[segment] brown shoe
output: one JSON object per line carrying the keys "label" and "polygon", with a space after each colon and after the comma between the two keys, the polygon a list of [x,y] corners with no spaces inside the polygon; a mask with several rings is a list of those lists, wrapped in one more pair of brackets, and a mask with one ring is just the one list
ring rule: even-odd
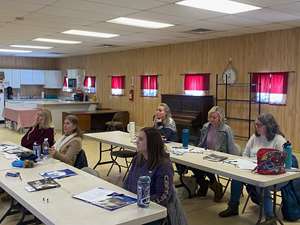
{"label": "brown shoe", "polygon": [[214,201],[216,202],[220,202],[223,196],[223,188],[222,184],[216,181],[217,182],[215,182],[211,184],[210,183],[210,188],[214,191],[215,195],[214,196]]}

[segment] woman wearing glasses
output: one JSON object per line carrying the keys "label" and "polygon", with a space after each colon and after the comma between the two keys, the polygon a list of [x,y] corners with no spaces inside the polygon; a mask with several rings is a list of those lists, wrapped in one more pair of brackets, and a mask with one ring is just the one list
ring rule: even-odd
{"label": "woman wearing glasses", "polygon": [[[273,148],[282,151],[283,149],[283,145],[286,141],[273,115],[269,113],[265,113],[258,116],[255,122],[255,134],[252,135],[247,143],[243,156],[246,157],[256,158],[256,155],[259,149],[264,148]],[[239,211],[239,206],[240,196],[242,192],[243,187],[243,183],[239,181],[232,180],[231,187],[231,193],[230,198],[227,209],[219,213],[219,217],[228,217],[238,215]],[[264,191],[264,211],[266,219],[268,220],[272,219],[273,215],[273,204],[272,200],[270,196],[270,192],[267,188]],[[270,225],[276,224],[276,222],[271,222]]]}

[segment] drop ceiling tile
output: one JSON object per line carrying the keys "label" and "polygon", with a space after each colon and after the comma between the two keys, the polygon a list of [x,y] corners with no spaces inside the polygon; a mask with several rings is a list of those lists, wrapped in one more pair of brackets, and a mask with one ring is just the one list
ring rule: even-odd
{"label": "drop ceiling tile", "polygon": [[253,18],[270,22],[279,22],[293,20],[300,19],[299,15],[298,17],[290,14],[284,13],[282,13],[278,11],[267,9],[266,8],[264,9],[257,10],[236,14],[239,16],[249,18]]}
{"label": "drop ceiling tile", "polygon": [[275,5],[270,7],[270,9],[272,9],[282,12],[291,14],[296,16],[300,16],[300,2],[295,2],[293,3],[281,5]]}
{"label": "drop ceiling tile", "polygon": [[243,17],[236,15],[225,15],[227,16],[223,16],[214,18],[207,20],[209,21],[217,23],[221,23],[234,25],[239,26],[250,26],[266,24],[267,22],[263,20],[261,20],[254,18],[249,18]]}
{"label": "drop ceiling tile", "polygon": [[228,24],[221,23],[209,21],[210,20],[198,20],[200,21],[195,21],[188,25],[194,27],[194,29],[205,28],[203,29],[217,30],[215,31],[229,30],[237,28],[239,26],[236,26]]}
{"label": "drop ceiling tile", "polygon": [[145,10],[158,7],[164,5],[168,4],[168,3],[156,0],[112,0],[88,0],[88,2],[104,3],[109,5],[122,7],[134,9]]}

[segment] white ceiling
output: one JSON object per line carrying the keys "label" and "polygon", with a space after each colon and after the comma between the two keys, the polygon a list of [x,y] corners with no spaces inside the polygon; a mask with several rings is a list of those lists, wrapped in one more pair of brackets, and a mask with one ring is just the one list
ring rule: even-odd
{"label": "white ceiling", "polygon": [[[231,15],[187,7],[173,4],[179,0],[0,0],[0,48],[9,48],[10,44],[23,45],[38,45],[51,46],[55,48],[48,50],[35,50],[31,53],[19,55],[46,57],[57,57],[123,50],[140,47],[144,47],[198,40],[260,32],[271,30],[285,29],[300,26],[300,0],[237,0],[235,1],[252,4],[261,7],[263,9]],[[104,21],[123,16],[175,24],[175,26],[164,29],[149,29],[113,24]],[[120,34],[120,36],[109,39],[68,35],[60,33],[68,29],[73,29]],[[67,45],[37,42],[31,40],[37,37],[76,40],[84,42],[78,45]],[[202,28],[214,30],[207,33],[199,34],[192,34],[185,31]],[[116,45],[116,47],[104,48],[104,44]],[[17,20],[16,17],[24,17],[24,20]]]}

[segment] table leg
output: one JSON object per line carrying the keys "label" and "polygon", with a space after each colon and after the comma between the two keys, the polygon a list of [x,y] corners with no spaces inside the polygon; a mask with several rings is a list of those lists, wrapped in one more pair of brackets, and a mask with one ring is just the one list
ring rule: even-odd
{"label": "table leg", "polygon": [[278,217],[276,210],[276,194],[277,192],[276,183],[273,187],[273,207],[274,221],[278,221],[281,225],[283,225],[283,223]]}
{"label": "table leg", "polygon": [[257,222],[256,225],[260,225],[261,224],[262,216],[263,218],[264,208],[264,188],[259,188],[259,193],[260,199],[259,204],[260,208],[259,213],[259,217]]}
{"label": "table leg", "polygon": [[108,149],[104,149],[103,151],[102,146],[102,142],[100,142],[99,145],[99,159],[98,161],[93,168],[94,169],[99,165],[113,163],[113,161],[112,160],[108,161],[106,161],[102,162],[102,153],[104,152],[108,152],[108,151],[110,152],[115,148],[117,147],[112,147],[112,146]]}

